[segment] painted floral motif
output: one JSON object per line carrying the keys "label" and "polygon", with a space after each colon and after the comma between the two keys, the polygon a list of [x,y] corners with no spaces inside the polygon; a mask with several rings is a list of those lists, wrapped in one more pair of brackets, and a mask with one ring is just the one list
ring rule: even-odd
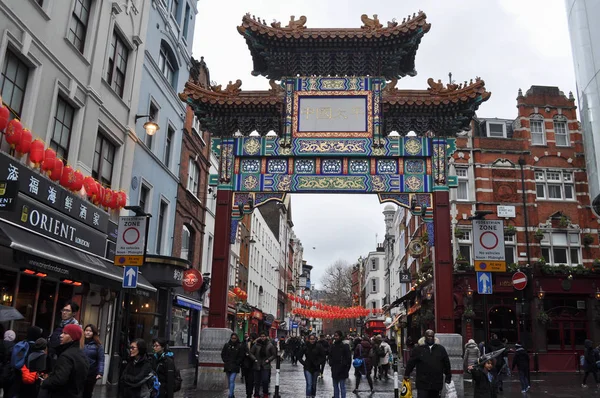
{"label": "painted floral motif", "polygon": [[397,174],[397,164],[395,160],[391,159],[380,159],[377,163],[377,173],[380,174]]}
{"label": "painted floral motif", "polygon": [[381,192],[386,191],[385,186],[385,180],[383,176],[379,176],[375,175],[377,176],[372,176],[372,190],[376,192]]}
{"label": "painted floral motif", "polygon": [[269,159],[267,163],[267,173],[274,173],[272,174],[281,173],[286,173],[287,171],[287,160],[285,159]]}
{"label": "painted floral motif", "polygon": [[365,177],[353,177],[349,176],[339,177],[316,177],[300,176],[298,179],[298,190],[357,190],[366,191]]}
{"label": "painted floral motif", "polygon": [[321,170],[322,168],[322,174],[341,174],[342,170],[342,161],[339,159],[326,159],[322,161],[322,163]]}
{"label": "painted floral motif", "polygon": [[313,159],[296,159],[295,162],[295,169],[296,173],[301,174],[311,174],[315,173],[315,164]]}
{"label": "painted floral motif", "polygon": [[245,189],[250,190],[257,188],[259,181],[255,176],[250,175],[250,176],[245,177],[243,183]]}
{"label": "painted floral motif", "polygon": [[346,140],[333,140],[329,141],[319,140],[304,140],[299,142],[299,153],[351,153],[366,153],[367,151],[365,141]]}
{"label": "painted floral motif", "polygon": [[260,160],[258,159],[241,159],[240,169],[242,173],[256,173],[260,172]]}
{"label": "painted floral motif", "polygon": [[422,149],[422,144],[420,139],[416,138],[406,138],[405,141],[405,152],[410,155],[419,155]]}
{"label": "painted floral motif", "polygon": [[349,170],[350,174],[364,174],[369,172],[369,161],[366,159],[351,159],[349,162]]}
{"label": "painted floral motif", "polygon": [[425,163],[423,160],[417,159],[414,159],[410,160],[405,160],[404,163],[404,172],[407,174],[423,174],[425,171]]}
{"label": "painted floral motif", "polygon": [[250,138],[245,139],[244,146],[244,150],[246,154],[251,155],[255,155],[259,153],[260,149],[260,140],[254,137],[250,137]]}
{"label": "painted floral motif", "polygon": [[405,179],[405,191],[416,192],[422,189],[422,180],[419,178],[415,176],[410,176],[406,178]]}

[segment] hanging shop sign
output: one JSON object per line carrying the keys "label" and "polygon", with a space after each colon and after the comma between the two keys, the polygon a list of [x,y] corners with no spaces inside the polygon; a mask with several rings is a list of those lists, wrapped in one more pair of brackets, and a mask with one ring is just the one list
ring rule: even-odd
{"label": "hanging shop sign", "polygon": [[198,270],[194,269],[189,269],[184,271],[183,275],[182,284],[183,289],[188,292],[193,292],[199,290],[203,284],[203,280],[202,276]]}
{"label": "hanging shop sign", "polygon": [[18,186],[18,191],[34,199],[99,231],[106,233],[108,227],[109,217],[106,212],[87,201],[82,199],[76,194],[51,181],[43,175],[38,173],[22,164],[1,151],[0,153],[0,181],[5,181],[16,182]]}

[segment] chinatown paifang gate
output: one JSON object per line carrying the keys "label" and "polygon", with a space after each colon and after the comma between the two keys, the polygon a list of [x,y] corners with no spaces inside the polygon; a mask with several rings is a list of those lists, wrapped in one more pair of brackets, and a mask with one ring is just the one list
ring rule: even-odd
{"label": "chinatown paifang gate", "polygon": [[270,89],[263,91],[243,91],[241,79],[223,86],[206,87],[198,83],[197,71],[193,67],[181,99],[191,106],[203,127],[211,132],[213,146],[220,152],[220,173],[217,197],[216,226],[211,281],[211,301],[208,328],[202,331],[200,364],[208,375],[204,381],[217,388],[222,388],[224,381],[219,353],[230,332],[227,328],[229,251],[240,219],[253,208],[270,201],[283,201],[287,193],[375,193],[382,202],[392,202],[408,208],[425,206],[431,247],[435,244],[434,280],[434,301],[436,332],[441,335],[454,333],[452,278],[453,266],[450,235],[449,188],[453,183],[446,177],[448,157],[455,151],[455,134],[469,129],[471,120],[479,106],[491,96],[479,78],[463,84],[443,84],[430,78],[425,90],[402,90],[395,87],[399,78],[416,75],[415,56],[422,37],[431,29],[423,12],[399,22],[381,24],[377,17],[361,16],[362,26],[348,29],[319,29],[306,27],[306,17],[292,18],[286,26],[276,21],[270,25],[250,15],[243,16],[238,32],[245,38],[253,60],[252,76],[262,75],[269,80]]}

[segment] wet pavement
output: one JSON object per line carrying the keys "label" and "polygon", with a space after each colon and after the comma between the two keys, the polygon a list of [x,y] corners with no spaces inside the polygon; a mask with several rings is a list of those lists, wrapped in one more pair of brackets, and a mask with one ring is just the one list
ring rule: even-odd
{"label": "wet pavement", "polygon": [[[520,393],[520,384],[516,375],[504,381],[504,392],[498,395],[499,398],[526,397],[555,397],[559,398],[576,397],[600,397],[600,390],[596,386],[591,375],[588,381],[588,388],[581,388],[582,374],[532,374],[531,390],[526,394]],[[280,398],[305,398],[305,381],[301,365],[293,366],[288,362],[284,362],[281,367]],[[393,380],[374,382],[375,393],[371,395],[368,390],[368,385],[363,377],[358,394],[352,394],[355,380],[352,373],[346,384],[348,398],[394,398],[394,385]],[[227,392],[202,391],[198,385],[198,389],[194,389],[193,384],[194,373],[192,369],[181,370],[183,381],[183,391],[176,394],[174,398],[228,398]],[[330,371],[327,365],[323,380],[318,380],[317,398],[333,398],[333,389]],[[117,396],[116,387],[98,386],[94,394],[94,398],[112,398]],[[245,398],[245,387],[238,375],[236,382],[235,397],[240,398]],[[473,397],[470,381],[465,381],[465,397]],[[271,380],[271,392],[270,397],[274,398],[275,374],[274,368]]]}

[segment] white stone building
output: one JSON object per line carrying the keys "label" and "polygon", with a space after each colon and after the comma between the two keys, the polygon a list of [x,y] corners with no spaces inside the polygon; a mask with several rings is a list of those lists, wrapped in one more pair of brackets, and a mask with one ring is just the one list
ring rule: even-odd
{"label": "white stone building", "polygon": [[[384,304],[385,296],[385,253],[382,245],[379,245],[376,251],[369,252],[364,261],[365,285],[365,307],[370,310],[375,309],[381,309]],[[372,314],[366,318],[367,332],[369,334],[369,324],[375,324],[375,321],[383,321],[383,315],[377,314]]]}

